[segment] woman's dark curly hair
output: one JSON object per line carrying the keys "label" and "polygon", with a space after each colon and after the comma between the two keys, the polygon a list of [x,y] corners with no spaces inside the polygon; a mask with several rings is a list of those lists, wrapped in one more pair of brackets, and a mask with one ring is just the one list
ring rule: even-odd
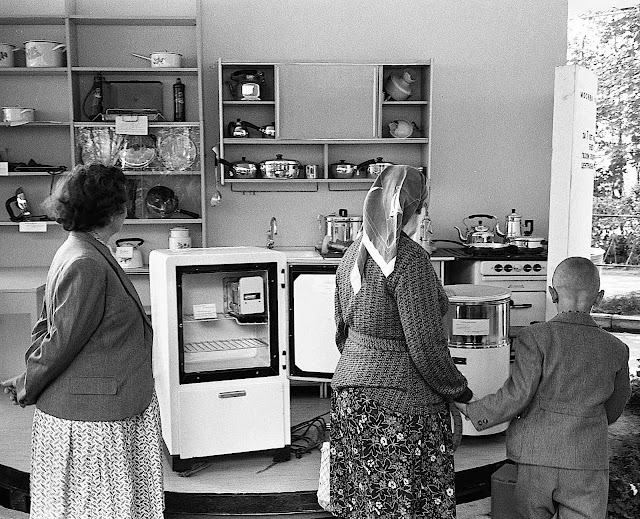
{"label": "woman's dark curly hair", "polygon": [[106,226],[113,215],[122,213],[127,201],[126,178],[121,168],[95,163],[88,165],[78,165],[57,184],[54,192],[45,201],[45,205],[48,215],[52,217],[68,231],[88,231]]}

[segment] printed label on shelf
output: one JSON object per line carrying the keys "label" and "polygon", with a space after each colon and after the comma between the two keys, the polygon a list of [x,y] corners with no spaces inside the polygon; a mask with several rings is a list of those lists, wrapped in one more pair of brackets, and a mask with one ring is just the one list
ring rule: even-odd
{"label": "printed label on shelf", "polygon": [[217,311],[215,303],[206,303],[202,304],[193,304],[193,319],[212,319],[217,318]]}
{"label": "printed label on shelf", "polygon": [[490,329],[490,319],[452,319],[452,331],[453,335],[489,335]]}
{"label": "printed label on shelf", "polygon": [[116,116],[116,134],[135,135],[148,135],[148,116],[130,115],[125,115],[123,116]]}
{"label": "printed label on shelf", "polygon": [[19,232],[47,232],[47,226],[46,222],[19,222]]}
{"label": "printed label on shelf", "polygon": [[8,162],[0,162],[0,176],[7,176],[9,175],[8,166]]}

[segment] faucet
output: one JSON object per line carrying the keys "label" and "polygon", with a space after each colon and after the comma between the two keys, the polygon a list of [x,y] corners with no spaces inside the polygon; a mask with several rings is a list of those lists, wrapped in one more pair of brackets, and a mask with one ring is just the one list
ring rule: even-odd
{"label": "faucet", "polygon": [[274,238],[277,233],[277,222],[276,217],[272,217],[270,221],[270,224],[269,229],[267,232],[267,248],[272,249],[274,248]]}

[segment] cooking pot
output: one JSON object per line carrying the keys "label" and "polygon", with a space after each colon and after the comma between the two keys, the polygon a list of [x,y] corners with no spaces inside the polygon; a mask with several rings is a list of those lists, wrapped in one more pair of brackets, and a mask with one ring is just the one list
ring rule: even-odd
{"label": "cooking pot", "polygon": [[0,43],[0,67],[14,67],[14,52],[17,51],[17,47],[14,45],[6,43]]}
{"label": "cooking pot", "polygon": [[171,218],[176,213],[183,214],[195,218],[201,217],[196,213],[179,209],[179,201],[173,190],[165,186],[158,185],[148,190],[146,197],[146,204],[149,210],[154,213],[159,214],[161,218]]}
{"label": "cooking pot", "polygon": [[2,107],[3,117],[3,122],[16,123],[22,123],[33,122],[35,118],[35,109],[31,108],[17,107]]}
{"label": "cooking pot", "polygon": [[66,47],[63,43],[41,40],[24,41],[25,48],[26,62],[26,67],[64,67],[64,62],[63,55]]}
{"label": "cooking pot", "polygon": [[363,176],[366,176],[370,178],[377,178],[381,172],[389,166],[394,164],[390,162],[385,162],[382,157],[378,157],[375,159],[371,159],[363,162],[358,165],[357,168],[360,172],[363,172]]}
{"label": "cooking pot", "polygon": [[260,168],[260,164],[251,161],[247,161],[246,157],[242,157],[239,161],[230,162],[221,158],[218,161],[228,167],[228,178],[245,179],[257,179]]}
{"label": "cooking pot", "polygon": [[357,166],[354,164],[348,163],[344,160],[340,160],[340,162],[336,163],[330,164],[329,169],[329,174],[330,178],[341,179],[347,179],[352,178],[357,171]]}
{"label": "cooking pot", "polygon": [[520,249],[541,249],[547,242],[542,237],[522,236],[517,237],[509,238],[509,243],[516,246]]}
{"label": "cooking pot", "polygon": [[152,52],[149,57],[134,53],[130,53],[134,56],[149,61],[152,68],[181,68],[181,59],[182,55],[178,53],[168,52]]}
{"label": "cooking pot", "polygon": [[260,127],[249,122],[245,121],[239,121],[244,127],[248,127],[256,130],[261,133],[263,138],[275,138],[275,123],[270,123],[272,124]]}
{"label": "cooking pot", "polygon": [[362,227],[363,216],[348,216],[346,209],[340,209],[338,215],[318,215],[317,219],[320,223],[321,229],[324,223],[325,241],[334,244],[338,244],[347,245],[354,241]]}
{"label": "cooking pot", "polygon": [[142,238],[124,238],[116,240],[116,249],[115,258],[123,269],[139,268],[143,267],[143,260],[141,251],[139,247],[145,242]]}
{"label": "cooking pot", "polygon": [[229,122],[228,127],[228,133],[229,137],[236,138],[249,138],[250,134],[245,122],[238,118],[235,122],[233,121]]}
{"label": "cooking pot", "polygon": [[277,154],[275,160],[266,160],[260,163],[261,176],[264,178],[275,179],[286,179],[299,178],[302,171],[302,164],[296,160],[290,159],[283,159],[281,154]]}

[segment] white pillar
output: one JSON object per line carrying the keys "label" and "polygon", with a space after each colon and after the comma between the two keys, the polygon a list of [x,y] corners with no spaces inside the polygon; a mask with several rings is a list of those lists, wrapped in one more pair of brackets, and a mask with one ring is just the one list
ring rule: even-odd
{"label": "white pillar", "polygon": [[[550,286],[552,275],[557,265],[565,258],[571,256],[590,257],[592,218],[592,202],[595,166],[596,99],[597,87],[597,78],[594,72],[577,65],[556,66],[555,76],[551,176],[550,193],[548,266],[547,282]],[[546,315],[548,320],[556,314],[555,307],[547,293]]]}

